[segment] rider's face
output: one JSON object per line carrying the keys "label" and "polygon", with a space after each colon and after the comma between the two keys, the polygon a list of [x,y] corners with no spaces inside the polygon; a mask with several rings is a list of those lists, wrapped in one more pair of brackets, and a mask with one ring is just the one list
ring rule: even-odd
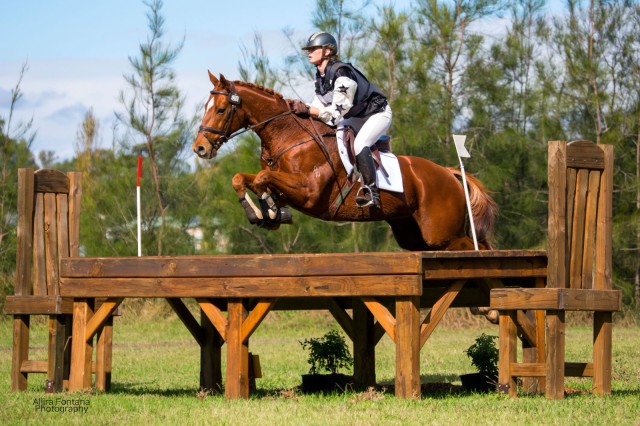
{"label": "rider's face", "polygon": [[323,59],[323,49],[320,47],[316,47],[316,48],[307,50],[308,55],[308,59],[310,63],[317,66],[320,65]]}

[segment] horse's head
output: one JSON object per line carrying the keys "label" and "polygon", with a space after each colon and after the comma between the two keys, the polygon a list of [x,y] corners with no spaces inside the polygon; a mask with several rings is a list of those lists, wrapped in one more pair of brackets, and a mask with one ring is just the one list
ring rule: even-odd
{"label": "horse's head", "polygon": [[205,110],[202,122],[195,140],[191,148],[199,157],[209,159],[215,157],[219,148],[231,137],[233,133],[246,126],[244,116],[241,112],[241,99],[235,88],[233,81],[227,81],[222,74],[218,80],[210,71],[208,76],[214,87],[205,105]]}

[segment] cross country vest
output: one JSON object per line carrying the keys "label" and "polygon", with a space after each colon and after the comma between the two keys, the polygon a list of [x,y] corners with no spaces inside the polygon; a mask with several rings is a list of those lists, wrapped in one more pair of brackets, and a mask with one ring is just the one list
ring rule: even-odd
{"label": "cross country vest", "polygon": [[355,78],[357,88],[353,102],[353,107],[345,114],[344,118],[359,117],[365,118],[376,113],[383,111],[387,104],[386,96],[358,70],[349,63],[337,62],[329,62],[326,68],[324,77],[321,77],[318,71],[316,73],[316,94],[322,98],[325,102],[330,103],[332,98],[337,70],[347,68]]}

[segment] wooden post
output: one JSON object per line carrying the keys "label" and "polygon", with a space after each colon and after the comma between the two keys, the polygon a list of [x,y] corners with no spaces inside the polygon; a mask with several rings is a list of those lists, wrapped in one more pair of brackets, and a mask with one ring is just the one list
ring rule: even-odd
{"label": "wooden post", "polygon": [[546,377],[546,397],[550,399],[561,399],[564,397],[565,339],[565,311],[561,310],[548,310],[546,319],[547,329]]}
{"label": "wooden post", "polygon": [[113,321],[113,315],[109,315],[101,327],[97,334],[96,353],[96,370],[95,385],[97,389],[104,391],[109,391],[111,383],[112,355]]}
{"label": "wooden post", "polygon": [[13,340],[12,373],[12,382],[11,387],[12,391],[25,391],[27,387],[27,381],[28,373],[24,372],[21,372],[22,361],[28,359],[29,343],[29,337],[30,315],[14,315]]}
{"label": "wooden post", "polygon": [[353,298],[353,344],[354,366],[354,383],[356,387],[365,389],[376,384],[375,357],[374,317],[366,307],[360,298]]}
{"label": "wooden post", "polygon": [[93,315],[93,301],[90,299],[77,299],[74,303],[72,351],[71,360],[71,367],[69,383],[69,391],[79,391],[91,388],[92,371],[91,373],[92,353],[92,339],[86,340],[87,323]]}
{"label": "wooden post", "polygon": [[65,327],[63,315],[51,315],[49,318],[49,329],[48,362],[46,382],[45,388],[47,393],[56,392],[60,392],[63,390],[64,370],[64,356],[65,334]]}
{"label": "wooden post", "polygon": [[517,332],[516,328],[517,310],[510,310],[508,311],[500,311],[499,322],[499,354],[498,377],[498,390],[503,393],[507,393],[512,397],[517,396],[517,386],[516,381],[511,372],[511,364],[516,362],[517,358]]}
{"label": "wooden post", "polygon": [[611,375],[612,353],[612,312],[594,312],[593,358],[593,393],[601,395],[611,394]]}
{"label": "wooden post", "polygon": [[419,309],[420,301],[419,297],[398,297],[396,300],[396,384],[395,395],[399,398],[418,398],[421,396],[420,382],[420,364],[419,360],[420,344],[420,314]]}
{"label": "wooden post", "polygon": [[225,397],[232,399],[242,398],[247,399],[249,394],[248,351],[248,342],[243,342],[242,337],[242,327],[246,314],[242,299],[236,298],[232,298],[228,300],[228,327],[226,335],[227,351],[227,369],[225,389]]}
{"label": "wooden post", "polygon": [[201,389],[210,390],[215,393],[220,393],[222,389],[221,351],[221,347],[224,342],[214,326],[201,308],[201,325],[203,340],[201,347],[201,358],[200,385]]}

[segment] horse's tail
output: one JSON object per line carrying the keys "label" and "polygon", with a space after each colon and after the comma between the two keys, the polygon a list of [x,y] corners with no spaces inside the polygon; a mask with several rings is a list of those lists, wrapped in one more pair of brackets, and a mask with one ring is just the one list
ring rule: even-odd
{"label": "horse's tail", "polygon": [[[495,219],[498,213],[498,209],[497,205],[484,186],[478,179],[471,175],[465,173],[466,178],[469,190],[469,198],[471,206],[477,238],[479,242],[484,244],[488,249],[492,249],[491,238],[493,234],[494,224]],[[453,168],[448,168],[453,174],[461,179],[462,175],[460,170]]]}

